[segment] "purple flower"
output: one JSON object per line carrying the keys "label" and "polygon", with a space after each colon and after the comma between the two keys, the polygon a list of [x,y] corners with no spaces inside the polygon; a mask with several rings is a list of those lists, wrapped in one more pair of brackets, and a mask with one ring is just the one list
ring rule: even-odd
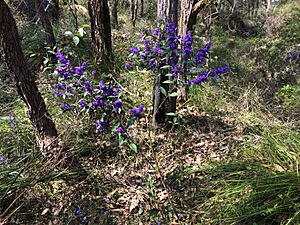
{"label": "purple flower", "polygon": [[87,68],[87,62],[83,62],[81,66],[81,69],[84,70]]}
{"label": "purple flower", "polygon": [[104,198],[102,199],[105,203],[109,203],[109,198]]}
{"label": "purple flower", "polygon": [[75,215],[79,215],[81,212],[81,210],[79,209],[75,209],[77,210],[73,210],[73,212]]}
{"label": "purple flower", "polygon": [[159,28],[155,28],[152,34],[153,36],[157,36],[159,33]]}
{"label": "purple flower", "polygon": [[177,65],[173,67],[172,72],[174,75],[178,75],[176,74],[180,73],[181,70],[180,66]]}
{"label": "purple flower", "polygon": [[103,121],[99,121],[95,122],[95,125],[98,131],[99,133],[100,131],[100,133],[104,131],[105,127],[106,124],[107,126],[107,120]]}
{"label": "purple flower", "polygon": [[133,116],[138,116],[136,117],[140,116],[144,108],[144,106],[137,106],[139,107],[135,107],[131,109],[131,112]]}
{"label": "purple flower", "polygon": [[159,55],[163,52],[162,51],[159,47],[156,47],[153,52],[154,54]]}
{"label": "purple flower", "polygon": [[98,101],[102,99],[102,96],[98,95],[97,96],[96,94],[95,99]]}
{"label": "purple flower", "polygon": [[113,95],[116,96],[119,94],[120,90],[121,89],[117,87],[113,89]]}
{"label": "purple flower", "polygon": [[150,44],[150,40],[145,39],[142,41],[144,45],[149,45]]}
{"label": "purple flower", "polygon": [[65,90],[65,88],[63,84],[62,83],[58,83],[57,85],[56,83],[56,87],[59,89]]}
{"label": "purple flower", "polygon": [[104,216],[108,216],[109,215],[109,211],[107,210],[104,211]]}
{"label": "purple flower", "polygon": [[114,107],[117,112],[119,108],[120,110],[122,107],[122,102],[118,100],[117,99],[114,103]]}
{"label": "purple flower", "polygon": [[8,118],[11,126],[13,129],[16,129],[16,125],[13,114],[10,114]]}
{"label": "purple flower", "polygon": [[93,108],[97,108],[99,106],[99,102],[93,102],[92,105]]}
{"label": "purple flower", "polygon": [[54,90],[54,94],[58,96],[59,97],[63,96],[63,92],[56,90]]}
{"label": "purple flower", "polygon": [[89,108],[88,103],[84,100],[80,100],[79,102],[80,106],[81,106],[87,109]]}
{"label": "purple flower", "polygon": [[96,70],[93,70],[92,72],[92,76],[95,77],[97,73]]}
{"label": "purple flower", "polygon": [[76,74],[80,76],[83,75],[82,68],[80,67],[75,67]]}
{"label": "purple flower", "polygon": [[82,223],[87,223],[89,218],[87,217],[89,216],[84,216],[80,219]]}
{"label": "purple flower", "polygon": [[190,85],[193,83],[198,85],[207,80],[207,72],[203,72],[202,74],[198,74],[198,77],[192,80],[189,80],[188,83]]}
{"label": "purple flower", "polygon": [[101,81],[99,84],[99,90],[106,90],[106,86],[104,82],[105,81]]}
{"label": "purple flower", "polygon": [[8,153],[8,158],[11,159],[14,157],[14,154],[11,152]]}
{"label": "purple flower", "polygon": [[126,69],[131,69],[133,66],[131,62],[126,62],[124,66]]}
{"label": "purple flower", "polygon": [[93,91],[93,88],[91,86],[89,81],[84,81],[83,84],[82,84],[86,91],[91,92]]}
{"label": "purple flower", "polygon": [[63,64],[67,64],[67,61],[60,51],[57,51],[56,54],[57,59]]}
{"label": "purple flower", "polygon": [[67,88],[66,89],[71,92],[75,89],[71,86],[69,85],[65,87]]}
{"label": "purple flower", "polygon": [[67,111],[71,109],[71,106],[70,105],[66,103],[62,103],[60,106],[60,107],[63,111]]}
{"label": "purple flower", "polygon": [[133,46],[130,50],[130,52],[134,53],[134,54],[138,55],[140,51],[138,48],[134,47]]}
{"label": "purple flower", "polygon": [[116,129],[117,133],[121,134],[122,132],[123,134],[124,130],[121,126]]}
{"label": "purple flower", "polygon": [[3,156],[0,157],[0,162],[3,161],[5,161],[7,159]]}
{"label": "purple flower", "polygon": [[151,70],[155,70],[156,66],[156,62],[155,59],[151,59],[150,62],[150,66]]}

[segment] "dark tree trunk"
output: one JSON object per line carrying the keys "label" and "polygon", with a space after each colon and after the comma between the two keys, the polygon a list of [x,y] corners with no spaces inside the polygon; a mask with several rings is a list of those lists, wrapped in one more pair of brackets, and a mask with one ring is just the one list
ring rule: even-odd
{"label": "dark tree trunk", "polygon": [[90,18],[92,43],[93,51],[95,58],[99,61],[102,66],[103,71],[108,71],[112,70],[113,66],[112,41],[111,43],[111,32],[110,17],[108,4],[107,0],[89,0],[88,5]]}
{"label": "dark tree trunk", "polygon": [[[169,113],[175,113],[176,109],[176,97],[165,96],[160,89],[162,88],[169,94],[177,91],[173,84],[167,84],[163,82],[171,78],[165,75],[169,72],[165,71],[161,71],[161,74],[156,74],[154,83],[153,100],[153,116],[152,123],[154,127],[164,124],[167,117],[168,121],[171,117],[166,116]],[[177,28],[178,20],[178,0],[158,0],[157,5],[157,21],[166,23],[167,22],[174,22],[174,24]]]}
{"label": "dark tree trunk", "polygon": [[118,8],[117,10],[118,6],[118,0],[112,0],[112,10],[111,8],[112,14],[112,24],[113,28],[117,29],[118,27]]}
{"label": "dark tree trunk", "polygon": [[137,18],[138,2],[138,0],[131,0],[131,7],[130,5],[131,11],[131,18],[133,27],[135,27]]}
{"label": "dark tree trunk", "polygon": [[141,0],[140,6],[141,6],[140,12],[140,16],[143,17],[144,15],[144,0]]}
{"label": "dark tree trunk", "polygon": [[35,0],[35,6],[37,13],[38,17],[39,17],[45,32],[47,37],[47,42],[49,46],[54,47],[56,43],[55,37],[54,35],[52,26],[48,16],[45,11],[44,4],[43,5],[43,0]]}
{"label": "dark tree trunk", "polygon": [[60,9],[59,4],[59,0],[52,0],[52,6],[53,4],[52,8],[53,7],[51,14],[54,20],[57,21],[58,21],[59,17]]}
{"label": "dark tree trunk", "polygon": [[44,155],[48,156],[53,143],[56,142],[57,137],[57,133],[54,122],[52,121],[51,117],[47,111],[46,106],[30,71],[29,70],[23,54],[15,21],[9,8],[3,0],[0,0],[0,42],[3,47],[5,55],[5,60],[16,84],[17,91],[22,98],[26,105],[28,110],[30,120],[36,134],[38,144]]}

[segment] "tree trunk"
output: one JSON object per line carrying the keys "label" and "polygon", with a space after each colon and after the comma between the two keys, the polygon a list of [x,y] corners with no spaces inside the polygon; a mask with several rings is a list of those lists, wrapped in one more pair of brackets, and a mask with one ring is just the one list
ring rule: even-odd
{"label": "tree trunk", "polygon": [[193,4],[194,4],[194,0],[181,0],[181,11],[180,16],[179,29],[179,33],[181,37],[184,37],[187,33],[189,30],[188,31],[188,26],[192,12]]}
{"label": "tree trunk", "polygon": [[48,159],[61,160],[60,165],[65,164],[67,162],[72,164],[74,155],[70,151],[66,152],[66,147],[63,143],[59,143],[57,131],[54,123],[46,108],[44,101],[31,73],[29,70],[23,54],[15,21],[11,12],[4,0],[0,0],[0,42],[2,45],[4,50],[5,60],[12,75],[15,82],[16,88],[19,94],[25,103],[27,107],[30,120],[35,132],[38,145],[43,155]]}
{"label": "tree trunk", "polygon": [[133,27],[135,27],[137,18],[138,2],[138,0],[131,0],[131,6],[130,4],[131,12],[131,18]]}
{"label": "tree trunk", "polygon": [[57,21],[58,21],[59,17],[59,10],[60,12],[59,7],[59,0],[52,0],[53,10],[52,8],[52,13],[51,13],[54,20]]}
{"label": "tree trunk", "polygon": [[47,42],[50,47],[54,47],[56,43],[55,37],[54,35],[52,26],[48,16],[45,11],[44,4],[43,5],[43,0],[35,0],[35,6],[36,10],[41,22],[47,37]]}
{"label": "tree trunk", "polygon": [[182,0],[181,3],[181,8],[179,28],[179,33],[183,38],[187,33],[189,31],[193,31],[195,24],[196,26],[197,18],[198,14],[207,6],[211,4],[214,0]]}
{"label": "tree trunk", "polygon": [[266,0],[267,4],[266,5],[266,15],[268,15],[271,5],[271,0]]}
{"label": "tree trunk", "polygon": [[88,8],[90,17],[91,29],[92,45],[95,58],[101,63],[103,71],[107,72],[113,69],[113,58],[112,49],[111,32],[110,17],[108,4],[107,0],[89,0],[88,4]]}
{"label": "tree trunk", "polygon": [[140,5],[141,3],[140,16],[143,17],[144,15],[144,0],[141,0],[141,1]]}
{"label": "tree trunk", "polygon": [[[152,123],[154,127],[156,127],[165,123],[166,117],[168,120],[174,117],[167,117],[167,113],[175,113],[176,109],[176,97],[168,97],[163,95],[161,88],[163,88],[168,94],[177,91],[173,84],[167,84],[163,82],[168,80],[167,72],[161,71],[161,74],[155,74],[154,88],[153,95],[153,116]],[[173,22],[177,29],[178,19],[178,0],[158,0],[157,4],[157,21],[165,23],[168,22]]]}
{"label": "tree trunk", "polygon": [[172,21],[177,28],[178,24],[178,0],[158,0],[157,5],[157,18],[158,22],[162,22],[160,21],[166,22],[170,22]]}
{"label": "tree trunk", "polygon": [[118,27],[118,15],[117,11],[118,13],[117,7],[118,9],[118,0],[112,0],[112,10],[111,8],[112,14],[112,24],[113,28],[117,29]]}

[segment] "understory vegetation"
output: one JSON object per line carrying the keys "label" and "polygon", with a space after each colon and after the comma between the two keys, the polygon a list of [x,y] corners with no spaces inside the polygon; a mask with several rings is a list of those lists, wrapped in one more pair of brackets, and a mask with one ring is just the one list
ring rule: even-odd
{"label": "understory vegetation", "polygon": [[[209,34],[201,34],[202,25],[199,21],[193,36],[195,46],[199,49],[211,42],[209,63],[213,69],[228,65],[231,69],[228,75],[215,77],[200,85],[190,85],[188,101],[178,102],[177,111],[167,125],[154,130],[151,125],[153,78],[151,71],[136,66],[130,71],[123,66],[129,60],[130,48],[136,46],[145,28],[154,27],[149,18],[139,18],[134,30],[126,13],[126,7],[119,10],[119,30],[112,29],[115,70],[109,74],[100,72],[89,50],[89,19],[78,12],[78,29],[73,26],[74,18],[67,7],[63,9],[62,18],[53,26],[58,41],[56,46],[75,66],[87,61],[87,81],[94,70],[98,71],[95,82],[96,87],[102,81],[109,87],[118,89],[117,95],[110,93],[109,102],[112,106],[109,112],[81,110],[86,104],[78,105],[75,111],[61,110],[61,100],[53,92],[60,79],[55,71],[60,65],[52,49],[46,46],[41,28],[30,26],[20,13],[16,17],[25,55],[31,70],[35,74],[39,88],[62,139],[78,156],[82,168],[59,170],[52,162],[45,159],[38,149],[25,106],[17,93],[4,63],[0,59],[0,213],[0,224],[202,224],[259,224],[264,225],[279,224],[300,225],[300,79],[300,4],[296,1],[289,1],[274,8],[262,26],[258,25],[247,32],[229,28],[220,21],[213,24]],[[111,131],[103,130],[108,122],[117,117],[119,122],[113,122]],[[122,109],[127,109],[122,116],[118,113],[118,100],[122,101]],[[82,92],[76,101],[86,98],[87,94]],[[98,114],[102,114],[101,121],[95,119]],[[134,121],[127,122],[133,117]]]}

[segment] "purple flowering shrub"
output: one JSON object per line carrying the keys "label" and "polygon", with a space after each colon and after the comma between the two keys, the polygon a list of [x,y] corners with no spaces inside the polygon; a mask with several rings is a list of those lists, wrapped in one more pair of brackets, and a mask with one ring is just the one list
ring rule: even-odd
{"label": "purple flowering shrub", "polygon": [[177,33],[174,23],[171,22],[157,27],[152,31],[147,29],[140,37],[140,42],[135,46],[130,49],[129,61],[124,64],[126,69],[130,69],[136,66],[150,70],[155,74],[164,74],[170,78],[164,83],[174,84],[173,83],[180,87],[183,86],[198,85],[208,80],[209,77],[216,77],[226,73],[231,70],[229,66],[225,66],[213,69],[209,68],[207,65],[209,61],[209,51],[212,44],[211,42],[206,43],[205,46],[196,51],[193,47],[193,38],[190,32],[187,33],[185,37],[180,37]]}
{"label": "purple flowering shrub", "polygon": [[87,62],[83,62],[80,66],[73,66],[70,62],[60,51],[56,51],[56,56],[59,62],[53,76],[57,77],[58,82],[55,86],[54,93],[59,100],[60,108],[65,112],[71,112],[77,115],[84,113],[88,113],[93,120],[97,132],[101,133],[105,132],[118,134],[120,142],[125,135],[125,130],[142,115],[143,107],[144,106],[134,107],[128,114],[124,108],[124,100],[123,95],[119,87],[115,86],[113,82],[97,81],[95,77],[97,73],[95,70],[90,71]]}

